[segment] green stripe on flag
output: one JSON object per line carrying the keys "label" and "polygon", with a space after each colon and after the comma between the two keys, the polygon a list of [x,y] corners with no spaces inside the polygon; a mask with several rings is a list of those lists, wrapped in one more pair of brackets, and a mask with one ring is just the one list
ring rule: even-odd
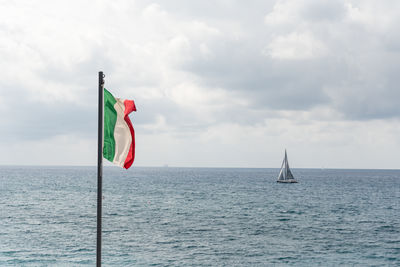
{"label": "green stripe on flag", "polygon": [[117,112],[114,107],[116,101],[112,94],[104,88],[104,133],[103,154],[104,158],[112,162],[113,162],[115,154],[115,147],[114,130],[117,119]]}

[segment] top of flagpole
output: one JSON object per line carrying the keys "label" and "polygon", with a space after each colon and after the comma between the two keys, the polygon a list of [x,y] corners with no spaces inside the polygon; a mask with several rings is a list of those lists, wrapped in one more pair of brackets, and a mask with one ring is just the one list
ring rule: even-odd
{"label": "top of flagpole", "polygon": [[104,86],[105,80],[104,81],[105,75],[103,72],[104,71],[99,71],[99,85]]}

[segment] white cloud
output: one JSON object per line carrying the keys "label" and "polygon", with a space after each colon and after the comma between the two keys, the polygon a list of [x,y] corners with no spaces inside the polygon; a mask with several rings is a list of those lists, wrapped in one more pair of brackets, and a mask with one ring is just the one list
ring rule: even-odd
{"label": "white cloud", "polygon": [[347,17],[350,22],[357,23],[363,26],[367,29],[372,30],[378,33],[390,29],[394,24],[398,22],[398,9],[400,6],[400,2],[391,0],[380,3],[373,1],[369,0],[367,1],[346,1],[345,5],[347,13]]}
{"label": "white cloud", "polygon": [[[244,2],[219,0],[213,2],[163,1],[97,1],[83,1],[4,2],[1,9],[0,38],[0,108],[5,115],[1,119],[1,150],[13,153],[11,157],[3,158],[3,163],[58,164],[92,164],[95,153],[90,152],[94,143],[97,97],[97,71],[103,70],[106,75],[106,87],[119,97],[135,99],[139,111],[132,115],[137,135],[137,165],[228,166],[275,167],[274,159],[279,155],[278,166],[284,146],[288,148],[297,166],[368,167],[373,165],[379,167],[399,166],[392,160],[400,148],[397,100],[400,96],[397,81],[400,53],[400,37],[397,27],[400,17],[398,0],[385,2],[349,0],[256,1],[250,4]],[[363,159],[351,157],[357,150],[363,153]],[[36,155],[35,159],[26,159],[23,155],[31,153]],[[71,158],[74,151],[79,153],[79,160]]]}
{"label": "white cloud", "polygon": [[12,143],[0,143],[0,147],[2,152],[0,156],[0,161],[5,165],[75,165],[79,166],[96,165],[97,147],[97,140],[85,138],[72,134],[67,134],[65,135],[57,135],[45,140],[37,140],[33,141],[27,140],[18,140],[18,142]]}
{"label": "white cloud", "polygon": [[264,55],[269,56],[274,59],[295,59],[293,60],[301,59],[310,59],[318,57],[323,56],[326,50],[325,46],[321,41],[316,39],[312,34],[308,33],[298,33],[294,32],[284,36],[279,36],[273,39],[267,46],[263,51]]}

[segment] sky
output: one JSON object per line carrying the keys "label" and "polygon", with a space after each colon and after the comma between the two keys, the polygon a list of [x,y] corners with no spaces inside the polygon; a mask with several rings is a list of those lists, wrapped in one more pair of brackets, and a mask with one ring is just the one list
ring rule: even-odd
{"label": "sky", "polygon": [[400,90],[398,80],[400,69],[400,2],[396,0],[377,1],[373,0],[256,0],[250,1],[228,0],[203,1],[169,0],[158,1],[136,0],[94,1],[80,0],[0,1],[0,124],[0,165],[97,165],[97,101],[98,71],[105,73],[105,87],[118,97],[135,100],[137,111],[131,115],[136,134],[136,158],[134,166],[233,167],[279,168],[286,148],[291,168],[400,168]]}

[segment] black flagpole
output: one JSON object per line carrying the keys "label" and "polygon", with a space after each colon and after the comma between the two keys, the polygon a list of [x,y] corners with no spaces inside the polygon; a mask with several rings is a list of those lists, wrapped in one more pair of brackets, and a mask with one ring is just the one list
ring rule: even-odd
{"label": "black flagpole", "polygon": [[103,97],[104,79],[104,75],[102,71],[99,72],[98,99],[98,150],[97,173],[98,183],[97,206],[97,243],[96,262],[96,266],[99,267],[101,266],[101,246],[102,224],[102,170],[103,148]]}

